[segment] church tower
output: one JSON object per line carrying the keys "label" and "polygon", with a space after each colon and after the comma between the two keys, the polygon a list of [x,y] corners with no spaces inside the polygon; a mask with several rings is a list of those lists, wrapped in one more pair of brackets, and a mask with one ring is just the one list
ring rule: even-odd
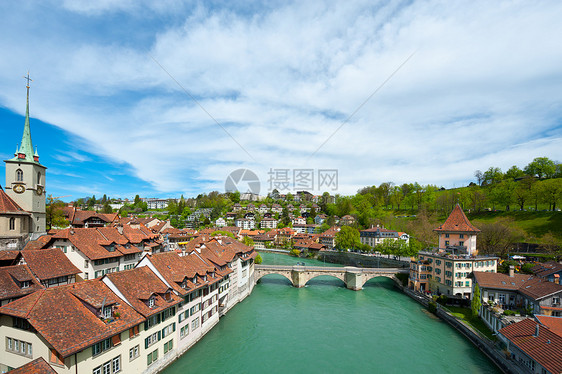
{"label": "church tower", "polygon": [[36,148],[34,152],[31,137],[29,115],[29,83],[31,80],[28,73],[26,77],[27,81],[27,102],[24,129],[21,143],[16,149],[15,157],[4,161],[6,164],[6,181],[5,186],[6,194],[14,200],[21,208],[30,213],[32,220],[29,229],[29,233],[44,233],[46,230],[46,214],[45,193],[46,171],[47,168],[39,163],[39,157]]}

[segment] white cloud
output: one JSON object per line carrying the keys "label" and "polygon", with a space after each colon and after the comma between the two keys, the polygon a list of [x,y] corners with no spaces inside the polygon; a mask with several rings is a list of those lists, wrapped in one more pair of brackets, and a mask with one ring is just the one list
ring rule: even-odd
{"label": "white cloud", "polygon": [[[11,57],[1,63],[0,83],[7,89],[0,94],[2,105],[21,111],[20,73],[22,61],[32,61],[38,82],[33,92],[33,114],[86,139],[90,151],[132,165],[138,176],[163,193],[177,191],[193,193],[222,188],[227,174],[238,167],[249,167],[266,179],[269,168],[339,168],[341,192],[350,193],[361,187],[386,181],[432,183],[449,187],[472,181],[474,170],[496,165],[506,169],[513,164],[523,166],[539,155],[562,160],[561,100],[562,52],[555,36],[562,34],[562,26],[558,19],[562,5],[555,2],[448,3],[421,0],[408,5],[355,2],[335,3],[310,1],[270,7],[250,15],[231,9],[193,7],[173,1],[175,9],[185,10],[184,22],[151,24],[153,39],[149,45],[130,43],[126,34],[120,39],[97,37],[94,41],[49,31],[48,39],[36,31],[44,26],[37,18],[33,28],[22,25],[21,31],[37,49],[27,49],[13,34],[0,36]],[[111,2],[65,2],[66,9],[85,16],[84,21],[110,27],[98,15],[108,12],[129,13],[140,29],[144,7],[132,1]],[[414,50],[413,58],[327,142],[314,157],[307,159]],[[251,154],[250,158],[151,58],[149,53]]]}

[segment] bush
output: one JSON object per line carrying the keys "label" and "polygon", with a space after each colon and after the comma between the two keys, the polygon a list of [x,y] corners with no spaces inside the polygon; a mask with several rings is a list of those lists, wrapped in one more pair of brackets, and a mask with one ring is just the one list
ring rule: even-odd
{"label": "bush", "polygon": [[300,253],[301,252],[297,249],[292,249],[289,254],[292,256],[297,257],[299,257]]}
{"label": "bush", "polygon": [[518,314],[514,311],[510,310],[504,310],[503,315],[508,316],[512,316]]}
{"label": "bush", "polygon": [[437,305],[436,303],[432,301],[433,302],[429,302],[428,306],[428,310],[433,313],[436,314],[437,310]]}
{"label": "bush", "polygon": [[448,300],[448,296],[443,294],[441,295],[440,295],[437,301],[438,303],[442,305],[446,305],[446,304]]}
{"label": "bush", "polygon": [[257,264],[261,264],[263,262],[262,258],[259,253],[258,253],[254,261],[256,265]]}

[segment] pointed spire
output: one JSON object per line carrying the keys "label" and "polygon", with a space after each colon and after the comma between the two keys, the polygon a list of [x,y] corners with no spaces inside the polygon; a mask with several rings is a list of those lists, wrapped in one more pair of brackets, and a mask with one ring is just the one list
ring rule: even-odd
{"label": "pointed spire", "polygon": [[27,80],[26,90],[27,89],[26,113],[25,118],[24,130],[21,143],[17,152],[16,158],[23,161],[38,162],[38,156],[36,150],[34,154],[31,136],[29,114],[29,93],[30,87],[29,82],[32,81],[29,76],[29,71],[27,75],[23,77]]}

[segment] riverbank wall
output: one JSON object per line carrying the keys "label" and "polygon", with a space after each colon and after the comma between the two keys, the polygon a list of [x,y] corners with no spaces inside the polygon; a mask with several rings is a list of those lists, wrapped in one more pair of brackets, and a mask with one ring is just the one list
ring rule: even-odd
{"label": "riverbank wall", "polygon": [[[512,361],[508,359],[506,355],[495,347],[494,343],[477,331],[451,314],[448,310],[437,304],[437,309],[435,315],[459,332],[483,353],[495,364],[498,369],[504,373],[520,374],[527,373],[522,368]],[[427,308],[431,300],[428,296],[414,291],[406,287],[399,287],[404,293],[422,305]]]}
{"label": "riverbank wall", "polygon": [[352,266],[360,268],[374,268],[378,267],[399,268],[407,268],[410,264],[406,261],[398,260],[390,258],[386,258],[381,256],[375,256],[351,252],[323,251],[318,254],[318,260],[328,263],[339,264],[348,266]]}

